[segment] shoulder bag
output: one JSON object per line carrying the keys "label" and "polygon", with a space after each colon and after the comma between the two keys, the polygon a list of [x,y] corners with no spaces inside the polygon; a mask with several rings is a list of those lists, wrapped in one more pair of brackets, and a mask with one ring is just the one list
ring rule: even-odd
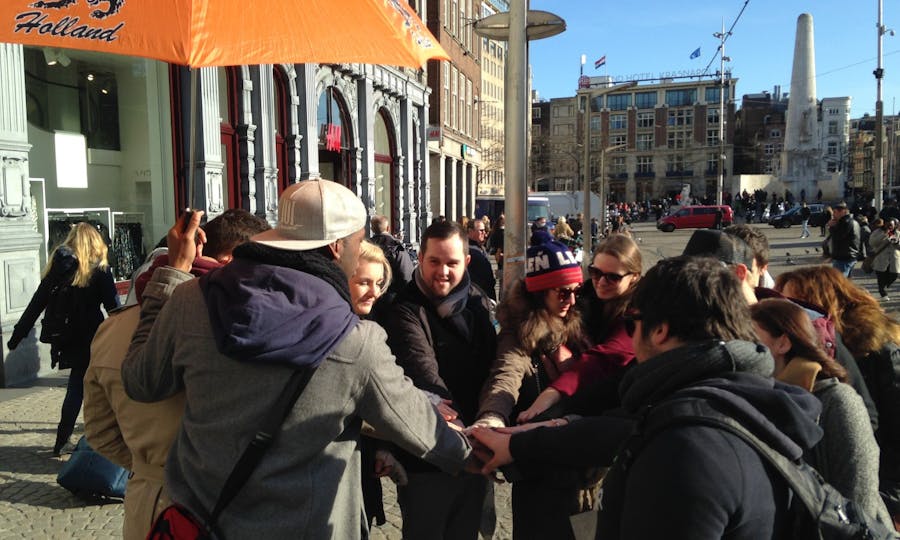
{"label": "shoulder bag", "polygon": [[302,393],[317,368],[313,367],[308,369],[295,372],[269,412],[263,419],[261,426],[231,471],[220,493],[215,506],[211,513],[205,518],[196,515],[193,511],[179,504],[174,504],[164,509],[152,526],[146,540],[214,540],[223,536],[217,532],[216,523],[218,517],[239,492],[257,466],[263,456],[270,447],[283,422]]}

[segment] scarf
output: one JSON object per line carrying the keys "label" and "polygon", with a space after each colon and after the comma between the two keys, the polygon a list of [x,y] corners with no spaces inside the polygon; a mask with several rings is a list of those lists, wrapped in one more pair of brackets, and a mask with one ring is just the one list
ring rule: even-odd
{"label": "scarf", "polygon": [[468,301],[470,286],[470,279],[468,271],[465,272],[462,281],[445,297],[435,297],[425,282],[424,278],[421,273],[421,268],[417,267],[414,272],[414,278],[417,286],[421,293],[432,303],[440,318],[444,319],[461,313],[464,309]]}

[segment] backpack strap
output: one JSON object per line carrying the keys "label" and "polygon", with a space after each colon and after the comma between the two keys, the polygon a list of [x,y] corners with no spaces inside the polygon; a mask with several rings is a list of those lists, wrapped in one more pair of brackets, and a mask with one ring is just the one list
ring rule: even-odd
{"label": "backpack strap", "polygon": [[263,456],[271,446],[273,441],[285,419],[304,390],[317,368],[317,366],[302,370],[298,370],[293,373],[284,389],[262,421],[260,427],[238,460],[225,482],[221,490],[215,506],[206,523],[209,531],[213,531],[218,517],[238,493],[245,484]]}
{"label": "backpack strap", "polygon": [[794,495],[814,517],[822,513],[820,501],[816,494],[822,490],[822,485],[826,483],[819,473],[801,459],[793,460],[774,449],[732,417],[712,407],[708,402],[698,399],[678,399],[656,406],[649,415],[645,441],[661,431],[675,425],[702,425],[726,431],[740,438],[776,470],[786,482]]}

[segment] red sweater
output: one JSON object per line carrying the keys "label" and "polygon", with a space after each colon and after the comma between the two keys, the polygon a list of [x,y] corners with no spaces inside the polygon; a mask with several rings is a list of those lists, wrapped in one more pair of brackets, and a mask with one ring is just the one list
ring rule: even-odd
{"label": "red sweater", "polygon": [[605,340],[587,351],[573,364],[571,368],[560,375],[550,386],[566,396],[572,396],[576,391],[613,375],[630,363],[634,357],[632,338],[628,335],[623,321],[617,320],[611,327]]}

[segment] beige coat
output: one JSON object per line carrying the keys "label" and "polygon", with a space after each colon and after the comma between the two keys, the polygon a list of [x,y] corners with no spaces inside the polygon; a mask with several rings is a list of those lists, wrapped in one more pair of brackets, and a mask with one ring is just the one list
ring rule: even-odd
{"label": "beige coat", "polygon": [[126,488],[123,536],[126,540],[146,538],[149,528],[161,510],[171,503],[164,489],[164,467],[169,450],[180,426],[184,405],[184,393],[156,403],[139,403],[126,397],[121,378],[121,367],[140,317],[140,307],[135,305],[115,312],[101,324],[91,345],[91,363],[84,378],[84,405],[85,435],[93,448],[112,461],[134,472]]}

